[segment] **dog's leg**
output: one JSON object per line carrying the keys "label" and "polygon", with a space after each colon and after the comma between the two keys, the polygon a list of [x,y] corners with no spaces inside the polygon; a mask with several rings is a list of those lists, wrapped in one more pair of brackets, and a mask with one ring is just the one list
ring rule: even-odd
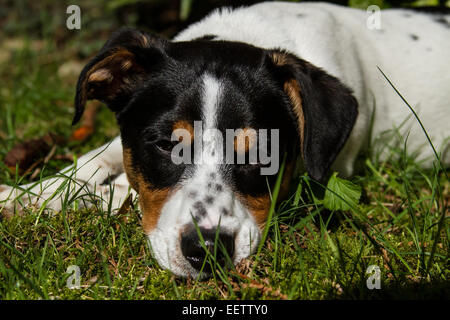
{"label": "dog's leg", "polygon": [[108,210],[109,206],[114,214],[122,205],[130,193],[133,195],[133,200],[136,196],[136,192],[132,189],[131,189],[125,172],[123,172],[114,179],[104,184],[97,187],[96,191],[96,195],[101,198],[101,205],[104,210]]}
{"label": "dog's leg", "polygon": [[43,207],[57,211],[61,210],[63,206],[77,202],[80,207],[89,207],[95,204],[105,209],[109,207],[113,210],[119,208],[129,191],[129,184],[123,172],[123,163],[122,148],[120,137],[116,137],[112,142],[90,152],[79,158],[76,164],[62,170],[50,179],[15,187],[0,185],[0,212],[5,215],[11,215],[22,210],[26,206]]}

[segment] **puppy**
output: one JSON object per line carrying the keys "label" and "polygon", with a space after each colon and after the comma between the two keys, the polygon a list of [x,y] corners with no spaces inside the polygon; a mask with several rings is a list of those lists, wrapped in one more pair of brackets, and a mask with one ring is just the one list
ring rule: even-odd
{"label": "puppy", "polygon": [[[203,266],[205,252],[199,237],[210,251],[219,243],[218,261],[230,259],[235,264],[252,253],[258,245],[271,202],[269,191],[274,185],[280,164],[284,158],[285,167],[281,185],[281,194],[285,193],[293,176],[306,171],[311,178],[324,182],[329,172],[337,171],[343,176],[352,175],[355,158],[369,144],[369,139],[395,127],[407,136],[407,151],[422,150],[418,160],[426,167],[432,166],[433,154],[422,131],[405,104],[381,74],[380,68],[415,109],[437,148],[442,151],[448,146],[450,85],[450,28],[448,16],[437,16],[405,10],[386,10],[381,12],[381,29],[368,29],[367,24],[368,14],[364,11],[322,3],[280,3],[270,2],[234,10],[224,9],[215,11],[201,21],[190,26],[171,41],[132,29],[122,29],[112,35],[101,50],[81,71],[76,90],[74,124],[81,118],[87,99],[102,100],[115,114],[122,134],[112,142],[81,157],[73,171],[68,167],[61,172],[71,178],[52,178],[38,185],[21,186],[31,190],[32,196],[23,196],[21,190],[3,186],[0,199],[7,199],[1,212],[11,215],[22,207],[13,199],[22,197],[22,204],[43,205],[54,210],[61,210],[61,188],[80,195],[96,193],[109,200],[110,187],[101,183],[115,176],[112,208],[118,208],[130,192],[138,194],[144,231],[148,236],[154,256],[162,267],[182,277],[197,277]],[[252,151],[265,146],[270,163],[259,153],[250,161]],[[184,157],[191,161],[175,161],[174,150],[180,146]],[[232,139],[220,140],[231,129],[235,131]],[[271,174],[261,174],[268,167],[275,168]],[[232,162],[240,156],[247,160],[242,163]],[[442,159],[447,166],[450,158],[443,153]],[[87,196],[82,205],[91,205]]]}

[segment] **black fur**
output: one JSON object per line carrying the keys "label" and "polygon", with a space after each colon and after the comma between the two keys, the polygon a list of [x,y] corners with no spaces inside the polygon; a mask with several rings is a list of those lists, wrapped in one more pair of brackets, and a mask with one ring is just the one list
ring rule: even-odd
{"label": "black fur", "polygon": [[358,104],[350,89],[338,80],[321,69],[289,53],[277,51],[277,53],[286,55],[286,64],[280,67],[275,71],[282,82],[294,78],[299,84],[305,123],[304,130],[303,156],[305,169],[314,180],[323,181],[331,165],[344,145],[352,129],[358,114]]}
{"label": "black fur", "polygon": [[[161,52],[167,44],[166,40],[157,36],[142,32],[129,28],[122,28],[113,33],[97,55],[84,67],[80,74],[77,84],[75,100],[75,113],[72,124],[76,124],[80,119],[84,111],[86,99],[82,99],[86,96],[89,99],[96,99],[101,101],[107,103],[110,108],[116,111],[117,107],[128,100],[133,93],[133,90],[127,90],[118,95],[114,101],[109,100],[98,91],[98,88],[88,86],[86,92],[83,93],[83,84],[86,80],[87,74],[92,67],[115,52],[121,47],[131,52],[135,55],[136,61],[144,70],[148,70],[152,67],[161,63]],[[153,44],[148,48],[143,47],[140,42],[140,37],[145,37],[149,43]],[[131,89],[136,90],[139,84],[137,81]],[[88,94],[92,91],[91,95]]]}

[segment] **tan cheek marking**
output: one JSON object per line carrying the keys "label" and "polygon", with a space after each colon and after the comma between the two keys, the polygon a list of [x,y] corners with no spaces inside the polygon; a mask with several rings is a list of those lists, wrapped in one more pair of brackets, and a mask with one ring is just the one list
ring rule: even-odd
{"label": "tan cheek marking", "polygon": [[193,143],[194,139],[194,129],[190,123],[188,121],[184,120],[178,120],[180,121],[176,121],[173,125],[173,130],[182,129],[187,131],[188,133],[189,131],[190,139],[189,141],[183,141],[183,137],[181,135],[180,140],[180,142],[190,145]]}
{"label": "tan cheek marking", "polygon": [[158,189],[153,187],[145,181],[141,174],[133,167],[131,153],[129,149],[124,148],[123,157],[124,168],[131,186],[139,195],[139,202],[143,217],[142,222],[143,229],[146,234],[150,233],[156,226],[160,216],[162,207],[169,197],[170,188]]}
{"label": "tan cheek marking", "polygon": [[143,213],[143,217],[142,222],[144,233],[148,234],[155,228],[158,222],[161,212],[162,208],[164,204],[167,200],[169,193],[169,189],[153,189],[146,187],[142,187],[139,192],[140,200],[139,199],[141,209]]}
{"label": "tan cheek marking", "polygon": [[[271,203],[270,194],[254,197],[247,195],[238,195],[239,199],[242,201],[254,218],[256,222],[261,230],[264,228],[270,208]],[[288,194],[290,184],[294,167],[295,162],[293,161],[286,164],[286,168],[283,176],[277,201],[278,202],[284,199]]]}
{"label": "tan cheek marking", "polygon": [[127,148],[123,148],[123,163],[125,172],[127,176],[127,178],[131,186],[135,191],[139,191],[139,187],[137,179],[137,175],[134,169],[133,168],[131,151]]}
{"label": "tan cheek marking", "polygon": [[300,138],[300,144],[301,150],[303,150],[304,130],[304,117],[302,105],[302,100],[300,94],[300,87],[298,83],[295,79],[291,79],[284,83],[284,90],[290,99],[293,107],[293,110],[297,118],[298,125]]}
{"label": "tan cheek marking", "polygon": [[257,197],[248,196],[248,195],[239,196],[241,200],[247,208],[252,215],[260,229],[263,229],[265,225],[269,211],[271,202],[269,194]]}
{"label": "tan cheek marking", "polygon": [[245,129],[239,131],[234,140],[234,148],[235,152],[242,154],[247,152],[256,145],[257,139],[257,135],[255,130],[250,128],[243,128]]}

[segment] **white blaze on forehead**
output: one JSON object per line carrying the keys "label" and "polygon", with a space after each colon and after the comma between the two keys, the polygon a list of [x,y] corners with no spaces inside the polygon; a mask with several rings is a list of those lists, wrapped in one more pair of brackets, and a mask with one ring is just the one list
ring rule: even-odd
{"label": "white blaze on forehead", "polygon": [[[203,77],[202,108],[202,119],[203,123],[201,154],[201,161],[197,168],[192,181],[194,185],[198,185],[200,189],[200,194],[211,194],[212,181],[220,183],[219,165],[222,161],[223,147],[222,140],[222,136],[220,132],[217,128],[217,112],[222,93],[222,84],[218,79],[209,74],[205,74]],[[207,228],[214,228],[219,224],[220,214],[219,210],[211,210],[211,207],[207,214],[200,222],[200,226]],[[222,199],[215,198],[217,202],[222,202],[225,207],[229,206],[230,199],[224,200],[225,194],[222,194]],[[210,177],[214,175],[214,180]]]}
{"label": "white blaze on forehead", "polygon": [[209,74],[205,74],[203,78],[202,115],[203,124],[202,141],[201,153],[202,163],[207,165],[208,169],[212,169],[211,166],[214,166],[220,163],[223,151],[222,138],[220,131],[217,128],[217,112],[222,93],[222,84],[218,79]]}
{"label": "white blaze on forehead", "polygon": [[206,128],[216,128],[217,112],[217,107],[220,100],[221,90],[221,84],[219,80],[211,75],[205,74],[203,77],[203,110],[203,116],[204,124]]}

